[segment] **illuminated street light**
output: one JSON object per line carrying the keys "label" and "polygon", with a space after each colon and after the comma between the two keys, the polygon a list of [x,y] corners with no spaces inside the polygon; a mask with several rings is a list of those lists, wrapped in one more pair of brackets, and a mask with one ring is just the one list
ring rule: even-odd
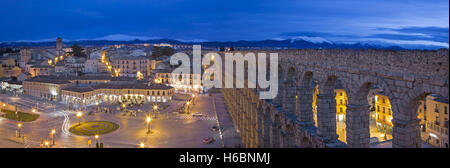
{"label": "illuminated street light", "polygon": [[145,144],[144,143],[140,143],[139,146],[141,148],[145,148]]}
{"label": "illuminated street light", "polygon": [[48,148],[49,146],[49,142],[47,141],[44,142],[45,148]]}
{"label": "illuminated street light", "polygon": [[155,104],[153,107],[154,110],[157,110],[158,108],[157,104],[156,106]]}
{"label": "illuminated street light", "polygon": [[36,111],[36,109],[32,109],[32,112],[35,113]]}
{"label": "illuminated street light", "polygon": [[186,103],[186,107],[185,110],[186,108],[186,113],[189,113],[189,106],[190,102],[188,100]]}
{"label": "illuminated street light", "polygon": [[56,131],[57,130],[53,129],[51,131],[52,145],[55,145],[55,137],[54,137],[56,133]]}
{"label": "illuminated street light", "polygon": [[18,137],[19,137],[23,136],[21,135],[22,133],[21,134],[22,130],[22,123],[18,123],[17,127],[18,125]]}
{"label": "illuminated street light", "polygon": [[99,138],[100,138],[98,134],[96,134],[95,133],[94,138],[96,141],[97,144],[99,142]]}
{"label": "illuminated street light", "polygon": [[150,134],[151,132],[150,127],[151,117],[149,116],[146,117],[147,129],[147,134]]}
{"label": "illuminated street light", "polygon": [[82,111],[81,113],[80,111],[76,113],[76,117],[77,117],[79,122],[78,125],[81,125],[81,121],[80,121],[83,114],[82,115]]}

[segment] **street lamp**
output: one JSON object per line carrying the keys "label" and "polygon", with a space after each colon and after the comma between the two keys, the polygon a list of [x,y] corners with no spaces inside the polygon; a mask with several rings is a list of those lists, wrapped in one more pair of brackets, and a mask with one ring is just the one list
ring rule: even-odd
{"label": "street lamp", "polygon": [[145,144],[141,142],[139,145],[140,148],[145,148]]}
{"label": "street lamp", "polygon": [[96,143],[97,145],[99,141],[99,137],[100,138],[98,134],[95,134],[94,137],[95,141],[96,139]]}
{"label": "street lamp", "polygon": [[79,123],[78,121],[78,125],[81,125],[81,121],[80,121],[83,114],[82,115],[82,111],[81,113],[80,111],[76,113],[76,118],[77,116]]}
{"label": "street lamp", "polygon": [[146,117],[147,129],[147,134],[150,134],[151,132],[150,127],[151,117],[149,116]]}
{"label": "street lamp", "polygon": [[[156,116],[156,115],[158,112],[158,107],[159,106],[155,105],[153,107],[153,111],[155,118]],[[149,115],[150,117],[150,114]]]}
{"label": "street lamp", "polygon": [[45,148],[48,148],[49,146],[49,142],[47,141],[44,142]]}
{"label": "street lamp", "polygon": [[52,145],[55,145],[55,137],[54,137],[56,133],[56,131],[57,130],[53,129],[51,131]]}
{"label": "street lamp", "polygon": [[22,127],[22,123],[18,123],[17,127],[18,125],[18,137],[21,137]]}
{"label": "street lamp", "polygon": [[189,113],[189,106],[190,102],[188,100],[186,103],[186,112]]}

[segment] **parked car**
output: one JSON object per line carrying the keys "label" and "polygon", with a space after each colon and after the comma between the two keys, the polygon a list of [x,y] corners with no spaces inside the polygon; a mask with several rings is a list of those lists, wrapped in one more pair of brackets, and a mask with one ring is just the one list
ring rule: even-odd
{"label": "parked car", "polygon": [[220,129],[216,126],[213,126],[211,129],[214,131],[218,131]]}
{"label": "parked car", "polygon": [[204,138],[202,141],[203,143],[208,144],[209,144],[215,141],[216,140],[212,137],[206,137],[208,138]]}
{"label": "parked car", "polygon": [[196,112],[191,115],[194,117],[202,117],[203,115],[203,114],[199,112]]}

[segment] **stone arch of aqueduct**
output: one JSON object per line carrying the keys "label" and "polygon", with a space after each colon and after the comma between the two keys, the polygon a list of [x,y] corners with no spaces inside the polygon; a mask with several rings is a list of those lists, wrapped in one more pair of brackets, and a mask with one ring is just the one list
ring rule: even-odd
{"label": "stone arch of aqueduct", "polygon": [[[381,88],[390,100],[393,113],[393,136],[392,147],[420,148],[420,138],[419,121],[416,113],[418,105],[418,101],[428,94],[435,93],[448,98],[449,92],[449,51],[445,49],[434,51],[407,51],[330,49],[326,50],[307,49],[303,50],[251,51],[244,52],[264,53],[277,52],[279,56],[279,83],[278,96],[272,100],[259,99],[259,88],[231,88],[223,89],[228,111],[231,115],[236,127],[240,132],[243,144],[247,147],[340,147],[369,147],[370,134],[369,129],[369,110],[367,96],[371,87],[375,85]],[[347,93],[348,101],[346,116],[346,136],[347,144],[339,141],[336,132],[336,104],[333,89],[339,81]],[[314,88],[313,83],[317,83],[319,90],[317,97],[317,128],[314,124],[312,105]]]}

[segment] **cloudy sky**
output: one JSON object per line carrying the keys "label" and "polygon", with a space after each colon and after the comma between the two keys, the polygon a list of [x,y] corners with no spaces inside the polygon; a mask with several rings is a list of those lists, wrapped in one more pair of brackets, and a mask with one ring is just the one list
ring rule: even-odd
{"label": "cloudy sky", "polygon": [[397,44],[423,45],[433,45],[449,48],[449,0],[367,0],[319,0],[315,1],[307,0],[194,0],[187,1],[175,0],[42,0],[0,0],[0,41],[15,41],[53,39],[59,36],[68,40],[137,37],[149,39],[154,38],[167,38],[185,40],[194,40],[223,41],[277,39],[306,38],[318,41],[325,40],[336,42],[351,43],[361,41],[385,42]]}

